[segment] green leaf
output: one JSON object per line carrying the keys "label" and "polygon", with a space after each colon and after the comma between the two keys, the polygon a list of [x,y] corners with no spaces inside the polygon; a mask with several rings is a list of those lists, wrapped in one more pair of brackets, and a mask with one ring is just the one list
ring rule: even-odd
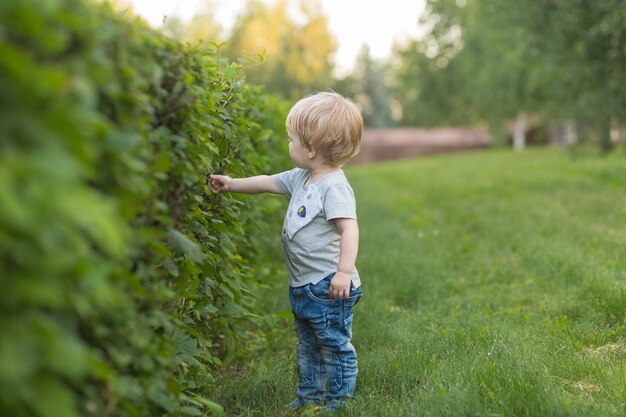
{"label": "green leaf", "polygon": [[197,396],[193,397],[190,401],[191,401],[204,406],[211,412],[219,416],[223,415],[224,411],[223,407],[216,403],[210,400],[203,397]]}
{"label": "green leaf", "polygon": [[37,379],[30,381],[30,391],[34,397],[29,398],[30,407],[34,409],[37,416],[46,417],[79,417],[76,408],[76,400],[73,394],[63,382],[51,376],[41,375]]}
{"label": "green leaf", "polygon": [[179,231],[170,228],[167,233],[168,241],[170,248],[177,254],[187,256],[198,264],[203,263],[203,255],[201,249],[197,244]]}
{"label": "green leaf", "polygon": [[203,351],[197,347],[198,344],[196,339],[187,335],[181,331],[176,331],[173,338],[172,337],[172,342],[179,352],[186,355],[193,356],[203,353]]}
{"label": "green leaf", "polygon": [[204,413],[195,408],[187,406],[177,409],[177,414],[183,415],[194,416],[199,416],[204,414]]}

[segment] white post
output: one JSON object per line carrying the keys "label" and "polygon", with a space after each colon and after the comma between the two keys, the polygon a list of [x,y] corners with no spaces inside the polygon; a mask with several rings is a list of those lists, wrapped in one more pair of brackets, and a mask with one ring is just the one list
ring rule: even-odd
{"label": "white post", "polygon": [[520,113],[516,119],[514,127],[513,138],[513,148],[516,150],[520,150],[524,149],[526,141],[526,117],[524,113]]}
{"label": "white post", "polygon": [[576,142],[577,142],[577,135],[576,126],[574,120],[570,119],[569,119],[565,121],[564,126],[564,142],[566,145],[570,145]]}

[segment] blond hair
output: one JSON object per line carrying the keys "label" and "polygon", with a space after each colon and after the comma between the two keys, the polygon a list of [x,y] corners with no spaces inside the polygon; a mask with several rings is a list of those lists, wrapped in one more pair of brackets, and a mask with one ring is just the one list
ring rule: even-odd
{"label": "blond hair", "polygon": [[322,92],[301,99],[290,109],[286,121],[286,126],[288,133],[295,134],[307,149],[314,150],[328,162],[338,165],[342,165],[359,152],[363,126],[363,119],[356,105],[349,100],[334,92]]}

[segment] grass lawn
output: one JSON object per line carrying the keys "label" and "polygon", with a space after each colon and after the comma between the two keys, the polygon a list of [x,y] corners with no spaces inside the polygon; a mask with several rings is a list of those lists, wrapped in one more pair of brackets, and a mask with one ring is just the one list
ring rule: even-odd
{"label": "grass lawn", "polygon": [[[563,150],[533,149],[522,152],[485,151],[363,166],[352,166],[345,169],[357,196],[361,239],[358,267],[362,277],[364,297],[355,310],[353,343],[359,354],[359,380],[354,402],[338,416],[625,416],[626,407],[626,157],[569,159]],[[315,410],[287,411],[281,407],[293,397],[296,384],[294,334],[290,323],[286,275],[280,275],[261,296],[266,309],[282,316],[271,331],[269,345],[253,357],[229,367],[208,390],[209,397],[225,406],[228,416],[314,416]]]}

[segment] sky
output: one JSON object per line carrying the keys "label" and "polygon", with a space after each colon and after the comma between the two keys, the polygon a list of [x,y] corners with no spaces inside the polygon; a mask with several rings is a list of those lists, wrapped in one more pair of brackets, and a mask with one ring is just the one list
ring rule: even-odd
{"label": "sky", "polygon": [[[352,68],[358,52],[364,43],[369,45],[371,56],[376,59],[389,57],[394,39],[400,42],[404,39],[419,37],[418,19],[424,7],[424,0],[320,0],[325,15],[328,16],[330,29],[339,44],[335,59],[339,73],[346,72]],[[164,16],[177,15],[188,21],[208,0],[125,0],[132,5],[135,12],[157,28],[162,22]],[[245,7],[246,0],[212,0],[216,10],[215,20],[227,30],[231,27],[237,16]],[[289,0],[295,8],[299,0]],[[266,3],[273,4],[275,0],[262,0]]]}

